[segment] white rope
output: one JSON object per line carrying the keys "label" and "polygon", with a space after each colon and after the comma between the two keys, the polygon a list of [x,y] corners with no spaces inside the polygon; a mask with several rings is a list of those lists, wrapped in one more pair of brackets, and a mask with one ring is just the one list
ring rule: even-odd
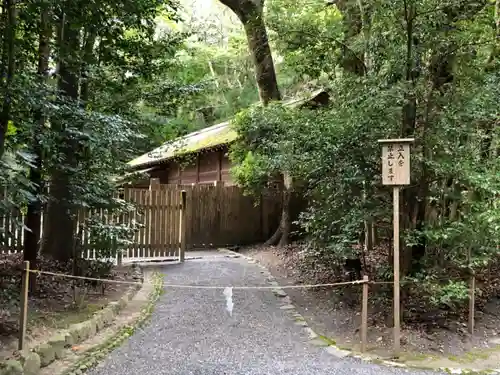
{"label": "white rope", "polygon": [[[356,281],[332,283],[318,284],[285,285],[281,286],[221,286],[201,285],[179,284],[163,284],[164,287],[169,288],[205,289],[223,289],[229,288],[243,290],[278,289],[276,288],[285,289],[301,289],[312,288],[329,287],[347,285],[352,285],[363,284],[367,281],[361,280],[356,280]],[[29,272],[41,275],[42,274],[54,276],[93,281],[110,283],[134,285],[142,285],[142,282],[128,281],[95,278],[56,273],[47,271],[33,270],[30,269]]]}

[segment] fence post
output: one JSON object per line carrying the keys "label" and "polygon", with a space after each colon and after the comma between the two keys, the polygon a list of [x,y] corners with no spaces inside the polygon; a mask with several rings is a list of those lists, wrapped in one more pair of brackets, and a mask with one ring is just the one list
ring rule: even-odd
{"label": "fence post", "polygon": [[122,250],[118,248],[118,242],[116,237],[114,237],[113,240],[113,251],[116,255],[117,266],[122,266],[123,264],[123,254]]}
{"label": "fence post", "polygon": [[369,282],[368,284],[369,279],[366,274],[363,278],[362,304],[361,321],[361,351],[363,354],[366,350],[367,342],[367,329],[368,323],[367,325],[368,315],[368,294]]}
{"label": "fence post", "polygon": [[18,350],[23,350],[25,345],[25,340],[27,324],[28,295],[29,278],[30,262],[26,260],[23,265],[22,281],[22,285],[20,299],[19,337],[18,346]]}
{"label": "fence post", "polygon": [[186,191],[182,189],[181,194],[180,216],[179,231],[179,261],[183,263],[185,259],[186,243]]}

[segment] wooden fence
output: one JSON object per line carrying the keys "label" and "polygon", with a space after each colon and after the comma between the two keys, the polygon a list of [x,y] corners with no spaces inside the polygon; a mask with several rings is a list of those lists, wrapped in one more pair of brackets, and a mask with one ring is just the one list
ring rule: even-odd
{"label": "wooden fence", "polygon": [[80,212],[78,223],[78,231],[81,241],[81,246],[85,253],[87,258],[96,258],[96,252],[92,245],[92,234],[84,224],[92,217],[106,225],[119,225],[128,228],[137,228],[130,245],[124,250],[123,258],[155,258],[178,257],[181,244],[181,212],[182,206],[181,191],[170,190],[124,189],[119,197],[135,205],[134,209],[128,213],[119,216],[107,214],[104,210],[88,210]]}
{"label": "wooden fence", "polygon": [[[279,192],[267,192],[257,199],[243,194],[242,189],[237,187],[199,185],[191,186],[160,185],[149,189],[125,188],[120,193],[120,197],[134,204],[136,208],[128,214],[119,217],[111,215],[103,210],[90,210],[82,211],[79,216],[77,229],[85,257],[94,258],[98,255],[93,247],[92,235],[84,224],[91,217],[98,218],[106,224],[119,224],[130,227],[139,223],[141,227],[135,234],[130,244],[123,254],[123,258],[160,258],[178,256],[181,236],[181,191],[186,191],[185,222],[185,240],[187,249],[207,248],[257,243],[265,240],[278,228],[281,212],[281,201]],[[0,218],[0,232],[3,232],[4,241],[0,241],[0,253],[22,252],[24,244],[24,236],[22,224],[24,220],[23,214],[17,210],[6,216]]]}
{"label": "wooden fence", "polygon": [[173,191],[178,192],[182,190],[186,191],[186,229],[187,247],[190,249],[252,244],[267,240],[278,227],[281,216],[281,196],[279,191],[273,190],[266,191],[259,197],[245,195],[242,189],[236,186],[229,186],[201,184],[199,185],[161,185],[151,186],[156,190],[142,189],[127,189],[123,191],[132,190],[146,191],[146,195],[151,191]]}
{"label": "wooden fence", "polygon": [[2,239],[0,242],[0,254],[5,253],[14,253],[23,251],[24,241],[24,236],[23,225],[24,217],[19,209],[15,209],[6,215],[0,215],[0,235]]}
{"label": "wooden fence", "polygon": [[257,198],[244,195],[241,188],[234,186],[218,186],[196,185],[187,189],[187,220],[187,238],[188,248],[205,248],[236,245],[246,245],[266,241],[278,227],[281,216],[281,197],[278,191],[269,191]]}

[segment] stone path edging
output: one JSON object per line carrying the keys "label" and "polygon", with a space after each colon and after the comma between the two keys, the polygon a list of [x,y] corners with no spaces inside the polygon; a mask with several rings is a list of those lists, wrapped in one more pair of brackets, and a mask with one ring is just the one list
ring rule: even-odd
{"label": "stone path edging", "polygon": [[141,310],[139,316],[130,323],[120,327],[120,328],[117,332],[110,336],[102,343],[85,352],[81,359],[73,364],[60,375],[81,375],[98,364],[103,359],[113,350],[120,345],[135,332],[135,330],[142,327],[150,316],[158,299],[163,291],[163,275],[157,274],[152,277],[153,287],[152,291],[149,293],[147,303]]}
{"label": "stone path edging", "polygon": [[[126,292],[119,300],[108,303],[106,307],[95,313],[92,318],[82,322],[70,325],[67,329],[58,331],[49,339],[33,348],[24,350],[15,354],[14,358],[5,360],[0,362],[0,375],[37,375],[41,369],[49,365],[59,359],[63,359],[66,355],[68,349],[94,336],[107,326],[112,324],[115,318],[128,304],[142,286],[135,284],[129,286]],[[132,275],[133,280],[143,283],[143,273],[141,268],[137,265],[132,265],[133,272]]]}
{"label": "stone path edging", "polygon": [[265,276],[267,281],[271,285],[276,287],[271,290],[283,303],[280,309],[284,310],[290,313],[296,324],[304,329],[308,333],[309,341],[312,345],[323,347],[326,352],[338,358],[350,357],[359,359],[363,361],[384,365],[392,367],[421,369],[439,371],[443,371],[452,374],[500,374],[500,368],[483,370],[474,369],[452,368],[430,368],[415,366],[410,366],[404,363],[391,361],[368,355],[342,349],[338,347],[331,341],[313,331],[309,326],[303,316],[299,313],[284,289],[280,288],[279,284],[274,276],[270,272],[267,267],[253,258],[225,248],[219,248],[217,251],[228,254],[232,257],[246,259],[249,263],[254,264],[260,268]]}

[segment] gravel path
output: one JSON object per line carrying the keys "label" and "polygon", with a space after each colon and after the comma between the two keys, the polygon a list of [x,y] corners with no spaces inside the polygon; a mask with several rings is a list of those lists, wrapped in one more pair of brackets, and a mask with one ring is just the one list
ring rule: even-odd
{"label": "gravel path", "polygon": [[[304,329],[296,325],[287,312],[279,308],[283,303],[269,290],[233,290],[234,311],[231,317],[226,310],[225,298],[222,290],[190,289],[167,289],[158,302],[149,324],[135,334],[88,375],[161,375],[165,374],[194,375],[282,375],[318,375],[335,374],[341,375],[374,374],[425,374],[425,372],[383,367],[349,358],[339,359],[327,353],[325,349],[308,343],[308,336]],[[228,285],[268,285],[259,267],[241,258],[229,258],[221,256],[212,256],[204,259],[187,261],[183,264],[164,265],[165,282],[172,284]]]}

